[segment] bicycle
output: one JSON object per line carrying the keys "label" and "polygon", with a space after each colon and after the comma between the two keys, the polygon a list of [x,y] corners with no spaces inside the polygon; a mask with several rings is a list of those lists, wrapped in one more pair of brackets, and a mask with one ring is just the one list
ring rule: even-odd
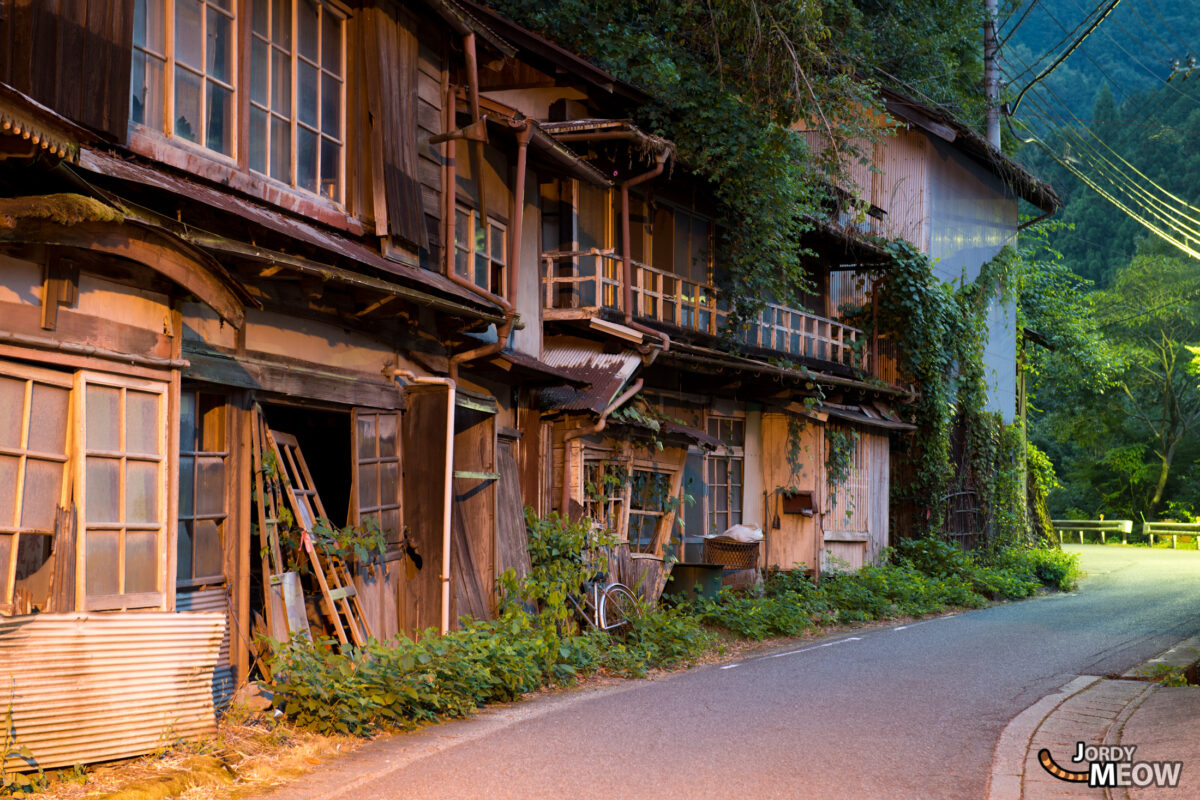
{"label": "bicycle", "polygon": [[613,631],[627,624],[638,603],[637,597],[630,588],[616,581],[608,581],[605,573],[599,573],[585,583],[578,599],[570,594],[567,598],[574,607],[578,615],[599,631]]}
{"label": "bicycle", "polygon": [[637,607],[638,599],[634,591],[620,582],[608,580],[608,574],[602,570],[598,570],[582,586],[578,597],[569,594],[568,599],[578,615],[589,624],[601,631],[613,631],[627,624],[630,617]]}

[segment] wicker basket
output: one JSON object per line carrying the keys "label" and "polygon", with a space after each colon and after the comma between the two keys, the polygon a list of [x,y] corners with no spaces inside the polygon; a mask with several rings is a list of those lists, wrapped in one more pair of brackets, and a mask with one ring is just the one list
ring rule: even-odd
{"label": "wicker basket", "polygon": [[704,562],[721,565],[728,569],[753,569],[757,567],[759,548],[759,542],[744,543],[714,539],[704,539]]}

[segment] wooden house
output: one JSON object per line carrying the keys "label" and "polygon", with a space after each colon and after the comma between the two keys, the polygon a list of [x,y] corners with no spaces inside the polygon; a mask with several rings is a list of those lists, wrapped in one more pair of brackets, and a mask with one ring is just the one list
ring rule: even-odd
{"label": "wooden house", "polygon": [[[705,183],[675,162],[673,145],[630,122],[647,96],[577,56],[467,0],[55,0],[5,5],[0,21],[0,537],[0,680],[13,683],[15,732],[44,768],[146,753],[165,735],[211,730],[214,711],[250,674],[256,632],[283,638],[314,626],[348,641],[451,630],[461,616],[488,617],[497,610],[496,577],[527,565],[522,508],[600,519],[621,537],[619,576],[655,598],[674,560],[703,561],[706,535],[746,522],[766,531],[757,564],[819,570],[826,551],[853,567],[869,562],[888,541],[889,435],[906,429],[894,409],[908,394],[887,345],[847,323],[841,306],[870,300],[857,273],[886,259],[871,238],[836,214],[814,226],[816,292],[802,309],[768,302],[746,327],[725,330],[733,300],[714,246],[720,214]],[[1018,194],[971,149],[926,147],[1013,206]],[[366,524],[381,530],[387,555],[364,564],[336,557],[336,529]],[[890,222],[906,217],[912,201],[894,191],[870,197]],[[830,442],[848,446],[845,480],[828,481]]]}

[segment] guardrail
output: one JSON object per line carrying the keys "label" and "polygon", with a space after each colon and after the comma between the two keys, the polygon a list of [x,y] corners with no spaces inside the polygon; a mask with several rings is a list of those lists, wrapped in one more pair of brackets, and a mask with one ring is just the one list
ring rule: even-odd
{"label": "guardrail", "polygon": [[1142,526],[1143,533],[1147,536],[1152,547],[1155,542],[1155,535],[1161,536],[1170,535],[1172,549],[1177,549],[1177,536],[1182,535],[1194,537],[1200,537],[1200,523],[1160,522],[1144,522]]}
{"label": "guardrail", "polygon": [[1099,533],[1102,543],[1106,542],[1106,536],[1110,533],[1120,533],[1122,537],[1122,543],[1127,543],[1127,537],[1132,531],[1133,522],[1129,520],[1052,520],[1052,524],[1061,544],[1065,533],[1079,533],[1079,544],[1083,543],[1084,532]]}

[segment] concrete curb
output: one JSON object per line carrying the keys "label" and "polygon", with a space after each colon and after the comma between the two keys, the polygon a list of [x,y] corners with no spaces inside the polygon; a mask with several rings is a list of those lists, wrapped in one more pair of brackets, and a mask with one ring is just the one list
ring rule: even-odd
{"label": "concrete curb", "polygon": [[1031,740],[1042,722],[1062,703],[1100,681],[1101,676],[1079,676],[1065,684],[1056,692],[1044,697],[1027,708],[1011,720],[1001,734],[994,751],[987,795],[988,800],[1021,800],[1026,758]]}

